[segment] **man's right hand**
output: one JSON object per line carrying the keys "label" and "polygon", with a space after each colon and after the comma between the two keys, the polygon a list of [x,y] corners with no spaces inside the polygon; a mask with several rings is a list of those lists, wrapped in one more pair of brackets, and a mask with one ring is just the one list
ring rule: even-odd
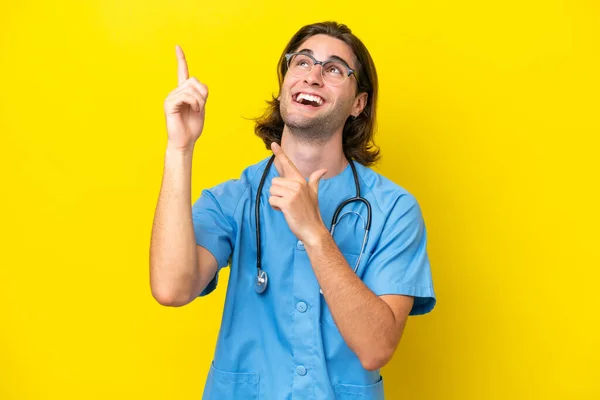
{"label": "man's right hand", "polygon": [[203,129],[205,117],[205,106],[208,95],[208,87],[194,77],[189,78],[187,63],[182,48],[176,45],[176,51],[178,66],[178,87],[169,94],[166,99],[164,105],[167,129],[168,133],[168,146],[180,150],[188,150],[192,149],[196,141],[200,136]]}

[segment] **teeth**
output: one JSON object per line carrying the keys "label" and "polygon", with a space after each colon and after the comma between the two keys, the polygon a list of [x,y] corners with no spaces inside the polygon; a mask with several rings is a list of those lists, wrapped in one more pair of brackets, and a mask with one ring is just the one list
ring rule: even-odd
{"label": "teeth", "polygon": [[296,101],[299,102],[303,99],[313,102],[319,105],[322,105],[323,101],[320,97],[307,94],[303,93],[299,93],[296,97]]}

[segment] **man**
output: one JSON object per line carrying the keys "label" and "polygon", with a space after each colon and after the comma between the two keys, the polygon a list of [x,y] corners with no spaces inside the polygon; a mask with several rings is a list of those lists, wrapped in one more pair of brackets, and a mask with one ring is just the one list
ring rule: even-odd
{"label": "man", "polygon": [[[367,49],[344,24],[322,23],[305,26],[289,41],[279,63],[280,93],[264,116],[257,121],[256,132],[275,155],[245,169],[240,177],[204,191],[192,207],[189,202],[192,152],[203,126],[208,87],[189,76],[183,51],[178,46],[179,86],[165,100],[168,140],[163,181],[153,227],[150,258],[151,290],[158,303],[180,307],[215,289],[219,270],[229,264],[231,268],[221,328],[203,399],[383,399],[383,382],[379,370],[390,360],[400,340],[408,316],[430,312],[436,303],[426,248],[426,232],[418,203],[407,191],[368,168],[379,156],[372,143],[378,77]],[[341,204],[347,199],[357,197],[357,183],[362,200]],[[329,232],[336,219],[333,235]]]}

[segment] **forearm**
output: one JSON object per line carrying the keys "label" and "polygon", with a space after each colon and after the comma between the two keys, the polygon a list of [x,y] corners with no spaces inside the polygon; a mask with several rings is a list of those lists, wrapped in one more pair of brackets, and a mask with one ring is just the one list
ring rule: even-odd
{"label": "forearm", "polygon": [[199,278],[198,257],[192,219],[191,202],[191,176],[193,149],[188,151],[175,150],[167,147],[165,159],[163,178],[153,222],[150,251],[150,282],[153,295],[160,303],[167,304],[184,303],[191,295]]}
{"label": "forearm", "polygon": [[375,369],[386,363],[391,357],[397,345],[397,333],[395,316],[390,307],[367,287],[354,272],[327,231],[323,230],[312,243],[305,243],[306,249],[319,284],[334,320],[342,336],[348,345],[360,359],[364,367],[368,369]]}

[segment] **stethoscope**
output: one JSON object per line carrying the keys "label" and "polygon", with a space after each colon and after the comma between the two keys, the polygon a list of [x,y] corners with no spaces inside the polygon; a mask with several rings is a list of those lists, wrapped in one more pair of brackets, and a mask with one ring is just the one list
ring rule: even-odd
{"label": "stethoscope", "polygon": [[[353,173],[356,190],[356,196],[345,200],[337,207],[333,215],[330,233],[333,236],[337,224],[342,217],[349,213],[357,214],[363,221],[365,232],[363,238],[361,250],[357,261],[354,267],[354,273],[356,273],[366,244],[371,223],[371,205],[365,198],[361,197],[358,176],[353,160],[348,160]],[[261,268],[261,247],[260,224],[260,198],[265,179],[276,156],[273,155],[268,162],[261,178],[257,192],[255,204],[256,234],[257,260],[256,259],[257,273],[255,287],[255,291],[260,294],[266,290],[268,283],[268,275],[266,271]],[[346,205],[357,201],[365,204],[367,208],[367,219],[366,223],[361,215],[354,211],[348,211],[340,217],[340,213]]]}

